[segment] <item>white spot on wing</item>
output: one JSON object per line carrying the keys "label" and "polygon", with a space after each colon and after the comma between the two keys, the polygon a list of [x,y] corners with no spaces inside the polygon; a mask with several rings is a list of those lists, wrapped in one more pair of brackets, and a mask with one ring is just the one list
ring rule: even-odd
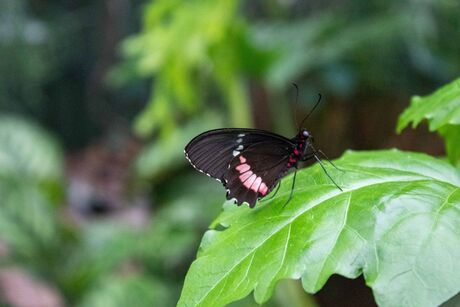
{"label": "white spot on wing", "polygon": [[245,136],[245,135],[246,134],[242,133],[237,135],[239,136],[237,137],[241,138]]}
{"label": "white spot on wing", "polygon": [[237,143],[241,143],[242,142],[242,138],[238,138],[236,141]]}
{"label": "white spot on wing", "polygon": [[240,152],[236,150],[233,151],[233,156],[236,156],[240,154]]}
{"label": "white spot on wing", "polygon": [[239,145],[236,150],[241,151],[243,149],[243,145]]}

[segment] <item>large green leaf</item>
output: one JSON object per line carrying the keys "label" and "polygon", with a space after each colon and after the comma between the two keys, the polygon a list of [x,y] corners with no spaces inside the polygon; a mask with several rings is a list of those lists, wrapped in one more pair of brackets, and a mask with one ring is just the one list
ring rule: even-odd
{"label": "large green leaf", "polygon": [[261,203],[254,209],[227,204],[224,211],[203,238],[198,257],[190,267],[178,306],[220,306],[244,297],[254,290],[255,300],[260,303],[268,299],[276,282],[284,278],[301,278],[306,291],[313,293],[321,289],[332,274],[339,274],[353,279],[363,273],[367,284],[372,287],[377,303],[383,306],[434,306],[448,299],[460,291],[460,174],[449,164],[426,155],[390,150],[371,152],[348,152],[335,163],[346,172],[329,169],[330,173],[343,189],[343,193],[332,185],[318,165],[299,171],[294,196],[288,205],[282,208],[289,193],[292,176],[284,179],[282,188],[273,200]]}
{"label": "large green leaf", "polygon": [[411,101],[411,105],[402,113],[399,119],[396,131],[400,132],[412,122],[413,129],[424,119],[428,120],[429,127],[430,131],[438,131],[444,138],[446,142],[446,146],[449,159],[452,163],[456,163],[460,158],[460,78],[455,80],[436,91],[432,94],[424,97],[414,96]]}

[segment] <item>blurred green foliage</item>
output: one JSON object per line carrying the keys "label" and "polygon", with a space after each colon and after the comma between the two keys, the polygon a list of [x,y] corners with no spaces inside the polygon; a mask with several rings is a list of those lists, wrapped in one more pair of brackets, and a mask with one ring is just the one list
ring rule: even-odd
{"label": "blurred green foliage", "polygon": [[56,58],[51,57],[51,52],[49,44],[50,38],[48,29],[46,23],[42,20],[30,18],[26,11],[25,4],[22,0],[17,1],[5,0],[0,3],[0,54],[3,59],[9,59],[0,61],[0,106],[14,110],[24,112],[37,109],[43,102],[44,95],[42,87],[48,79],[55,71],[57,67]]}
{"label": "blurred green foliage", "polygon": [[[352,97],[358,94],[388,95],[394,92],[421,91],[429,79],[440,84],[457,75],[460,65],[458,58],[459,46],[448,39],[448,32],[454,37],[458,37],[459,21],[456,17],[459,7],[455,1],[436,1],[414,2],[386,1],[384,3],[376,1],[353,1],[346,3],[338,3],[334,6],[326,4],[321,5],[294,3],[288,9],[296,8],[305,10],[298,13],[299,18],[291,20],[283,14],[277,18],[253,22],[250,29],[256,45],[264,50],[275,50],[276,56],[269,66],[265,79],[271,89],[283,89],[294,80],[308,80],[307,89],[315,93],[319,90],[324,90],[329,96]],[[279,4],[272,10],[283,11],[283,6]]]}
{"label": "blurred green foliage", "polygon": [[[62,154],[54,139],[39,127],[30,121],[10,116],[2,116],[0,122],[0,238],[8,247],[7,255],[0,259],[3,266],[18,265],[28,269],[38,277],[58,287],[69,304],[84,306],[124,306],[129,303],[141,302],[148,306],[160,301],[165,306],[172,306],[179,293],[178,284],[182,281],[186,268],[183,264],[191,260],[199,235],[220,209],[214,203],[220,191],[215,183],[202,178],[198,187],[186,184],[192,180],[188,177],[182,177],[162,188],[161,201],[166,207],[156,213],[154,221],[144,229],[137,230],[109,221],[89,221],[79,226],[71,223],[58,205],[62,200],[63,193]],[[181,192],[178,196],[176,187],[181,187]]]}
{"label": "blurred green foliage", "polygon": [[156,306],[157,302],[162,302],[162,305],[172,305],[172,303],[167,295],[168,290],[162,282],[155,282],[150,278],[142,276],[138,276],[123,278],[108,276],[105,280],[101,280],[100,286],[91,293],[85,299],[80,306],[85,307],[127,306],[147,306],[145,307]]}
{"label": "blurred green foliage", "polygon": [[37,268],[46,271],[54,257],[46,247],[51,246],[57,247],[58,238],[56,233],[55,208],[53,204],[62,199],[62,155],[52,137],[28,121],[15,117],[3,115],[0,118],[0,229],[1,237],[13,250],[13,259],[21,259],[27,263],[35,264]]}
{"label": "blurred green foliage", "polygon": [[[250,113],[247,93],[244,83],[246,77],[259,75],[263,72],[265,54],[252,46],[248,36],[247,23],[239,14],[239,0],[215,1],[179,1],[161,0],[152,2],[145,7],[142,32],[124,42],[122,50],[128,61],[113,72],[111,78],[112,82],[118,83],[131,76],[153,77],[152,92],[149,104],[136,121],[135,128],[138,134],[145,136],[156,130],[165,135],[169,135],[181,118],[199,113],[209,108],[209,101],[218,99],[224,102],[230,120],[229,124],[239,126],[250,126]],[[208,90],[215,87],[218,91],[218,96]]]}
{"label": "blurred green foliage", "polygon": [[136,162],[136,170],[140,177],[145,178],[149,178],[155,181],[158,181],[168,175],[168,173],[179,170],[183,167],[183,163],[177,163],[184,160],[183,150],[178,150],[178,148],[183,148],[186,143],[201,132],[215,127],[222,126],[223,121],[219,115],[211,111],[207,111],[189,121],[182,129],[176,129],[171,132],[167,138],[161,138],[147,145],[140,153]]}
{"label": "blurred green foliage", "polygon": [[[148,136],[155,132],[159,132],[139,163],[144,177],[155,177],[156,165],[162,165],[162,159],[152,154],[152,147],[163,152],[161,156],[176,157],[173,150],[166,155],[162,145],[173,135],[188,135],[191,125],[188,121],[210,110],[223,114],[223,126],[249,126],[258,111],[249,102],[250,88],[257,84],[270,93],[266,107],[270,109],[268,122],[274,122],[277,131],[292,132],[292,117],[286,112],[288,103],[283,92],[293,83],[303,79],[300,101],[308,101],[319,92],[326,92],[329,97],[345,97],[352,101],[357,97],[367,96],[394,99],[393,95],[407,96],[415,92],[426,92],[426,84],[440,84],[453,77],[460,68],[460,63],[456,55],[459,47],[442,33],[451,33],[454,37],[459,25],[455,9],[459,5],[451,1],[429,1],[421,3],[390,1],[384,3],[356,1],[335,6],[277,2],[248,4],[235,0],[222,1],[152,1],[145,6],[142,32],[126,39],[121,48],[125,60],[111,72],[109,82],[119,86],[140,78],[148,78],[152,83],[152,93],[148,104],[135,121],[135,131],[142,136]],[[215,123],[206,128],[219,126]]]}
{"label": "blurred green foliage", "polygon": [[[141,82],[120,92],[108,91],[103,84],[106,71],[114,60],[113,51],[117,35],[124,31],[133,31],[135,27],[128,21],[117,20],[108,25],[110,13],[106,11],[110,5],[104,1],[95,1],[79,0],[70,2],[13,0],[3,0],[0,4],[0,57],[5,60],[0,61],[0,111],[23,115],[33,118],[43,126],[53,130],[65,148],[74,150],[85,145],[114,121],[130,120],[138,110],[141,103],[140,95],[146,92],[146,86]],[[131,13],[134,18],[138,1],[121,1],[127,5],[116,12],[118,17],[125,17],[133,9]]]}

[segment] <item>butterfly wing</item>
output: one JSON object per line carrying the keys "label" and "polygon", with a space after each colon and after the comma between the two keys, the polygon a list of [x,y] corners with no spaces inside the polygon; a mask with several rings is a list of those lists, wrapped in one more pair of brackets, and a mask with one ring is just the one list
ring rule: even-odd
{"label": "butterfly wing", "polygon": [[193,139],[185,148],[185,154],[190,163],[198,170],[222,182],[227,189],[227,199],[235,198],[238,204],[246,202],[253,208],[258,198],[266,196],[288,169],[287,162],[295,144],[287,138],[263,130],[253,129],[217,129],[202,133]]}
{"label": "butterfly wing", "polygon": [[278,182],[286,173],[290,167],[288,163],[291,152],[291,149],[284,144],[268,141],[259,143],[250,146],[240,154],[232,159],[229,168],[224,177],[224,184],[227,189],[227,199],[235,199],[238,205],[247,202],[251,208],[255,206],[257,199],[265,196],[275,187]]}

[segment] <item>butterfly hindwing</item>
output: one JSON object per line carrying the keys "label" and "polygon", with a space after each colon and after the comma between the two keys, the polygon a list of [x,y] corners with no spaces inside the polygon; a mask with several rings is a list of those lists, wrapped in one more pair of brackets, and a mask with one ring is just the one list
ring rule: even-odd
{"label": "butterfly hindwing", "polygon": [[249,146],[239,154],[233,158],[224,177],[224,184],[227,189],[227,199],[235,199],[238,205],[247,202],[250,207],[254,207],[258,198],[266,196],[275,186],[281,177],[285,175],[289,168],[288,163],[290,154],[292,149],[288,144],[275,140],[267,140],[267,141],[256,143]]}

